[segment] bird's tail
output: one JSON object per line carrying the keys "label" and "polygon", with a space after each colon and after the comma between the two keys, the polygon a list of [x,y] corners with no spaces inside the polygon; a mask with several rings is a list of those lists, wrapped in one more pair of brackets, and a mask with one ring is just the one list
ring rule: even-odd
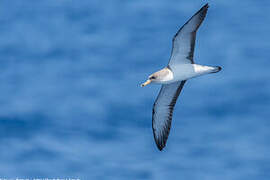
{"label": "bird's tail", "polygon": [[210,73],[215,73],[219,72],[222,68],[219,66],[214,66],[212,72]]}

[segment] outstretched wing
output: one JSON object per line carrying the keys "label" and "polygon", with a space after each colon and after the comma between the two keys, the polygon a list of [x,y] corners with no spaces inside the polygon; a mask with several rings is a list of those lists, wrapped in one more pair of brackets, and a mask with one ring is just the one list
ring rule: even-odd
{"label": "outstretched wing", "polygon": [[170,84],[162,85],[161,89],[153,107],[152,120],[152,125],[154,137],[157,147],[161,150],[165,147],[168,137],[170,130],[173,112],[175,104],[180,93],[186,81],[180,81],[182,82],[177,82]]}
{"label": "outstretched wing", "polygon": [[173,46],[171,56],[169,63],[169,67],[175,64],[194,64],[193,58],[196,35],[196,32],[200,26],[204,19],[206,15],[208,7],[208,4],[206,4],[185,23],[179,30],[176,34],[173,39]]}

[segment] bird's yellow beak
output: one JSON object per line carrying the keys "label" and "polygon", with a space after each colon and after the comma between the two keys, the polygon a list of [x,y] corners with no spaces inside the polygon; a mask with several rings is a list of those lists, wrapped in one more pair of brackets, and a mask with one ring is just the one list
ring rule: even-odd
{"label": "bird's yellow beak", "polygon": [[151,83],[152,81],[148,79],[147,81],[142,84],[141,83],[141,87],[143,87]]}

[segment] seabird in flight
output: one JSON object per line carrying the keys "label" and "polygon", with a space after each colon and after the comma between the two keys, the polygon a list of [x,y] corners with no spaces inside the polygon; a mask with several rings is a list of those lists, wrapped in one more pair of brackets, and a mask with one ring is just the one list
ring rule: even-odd
{"label": "seabird in flight", "polygon": [[206,74],[219,72],[222,68],[218,66],[207,66],[195,64],[193,58],[196,35],[197,31],[204,19],[206,15],[208,8],[208,4],[206,4],[185,23],[176,34],[173,39],[173,44],[171,56],[168,65],[164,68],[154,73],[149,76],[147,81],[141,85],[143,87],[151,83],[163,84],[157,98],[153,106],[152,119],[152,127],[155,141],[157,146],[160,151],[165,147],[168,137],[170,130],[173,112],[175,104],[180,93],[185,83],[188,79],[192,78]]}

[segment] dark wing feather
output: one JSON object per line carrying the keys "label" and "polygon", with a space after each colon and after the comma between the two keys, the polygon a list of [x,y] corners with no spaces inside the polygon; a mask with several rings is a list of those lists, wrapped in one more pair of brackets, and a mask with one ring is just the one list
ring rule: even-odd
{"label": "dark wing feather", "polygon": [[173,46],[171,56],[169,63],[169,67],[175,64],[194,64],[193,57],[195,44],[196,34],[197,31],[204,19],[206,15],[208,7],[209,7],[207,3],[185,23],[179,30],[176,34],[173,39]]}
{"label": "dark wing feather", "polygon": [[157,146],[159,150],[161,150],[165,147],[168,137],[170,130],[173,112],[177,99],[186,81],[180,81],[182,82],[177,82],[170,84],[162,85],[161,89],[153,107],[152,120],[152,125],[154,137]]}

